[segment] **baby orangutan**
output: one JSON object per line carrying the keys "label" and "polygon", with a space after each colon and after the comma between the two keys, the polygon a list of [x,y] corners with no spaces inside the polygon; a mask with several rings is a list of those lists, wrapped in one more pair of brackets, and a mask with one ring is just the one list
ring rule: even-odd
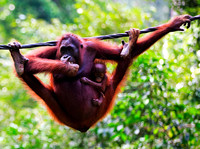
{"label": "baby orangutan", "polygon": [[106,65],[103,63],[99,62],[95,62],[92,69],[92,73],[91,80],[90,79],[86,77],[82,77],[81,80],[82,83],[88,84],[92,86],[97,89],[100,94],[99,97],[100,98],[92,99],[92,101],[91,101],[94,106],[100,106],[103,101],[103,100],[105,97],[104,95],[107,83],[106,69]]}

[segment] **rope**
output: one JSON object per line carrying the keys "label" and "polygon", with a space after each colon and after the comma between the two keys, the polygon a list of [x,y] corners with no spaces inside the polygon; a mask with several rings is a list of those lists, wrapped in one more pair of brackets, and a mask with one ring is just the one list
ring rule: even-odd
{"label": "rope", "polygon": [[[82,38],[85,39],[95,39],[93,38],[103,40],[108,39],[112,39],[116,38],[127,37],[129,36],[128,33],[116,33],[118,34],[102,35],[103,36],[88,37]],[[57,42],[58,41],[49,41],[51,42],[38,43],[30,44],[22,45],[20,49],[29,48],[39,47],[44,46],[56,46]],[[140,31],[140,34],[152,32],[157,30],[157,27],[149,27],[151,28],[144,29]],[[7,50],[11,48],[12,47],[10,47],[7,45],[0,45],[0,50]],[[200,19],[200,15],[196,15],[198,16],[195,16],[189,19],[192,21],[199,19]]]}

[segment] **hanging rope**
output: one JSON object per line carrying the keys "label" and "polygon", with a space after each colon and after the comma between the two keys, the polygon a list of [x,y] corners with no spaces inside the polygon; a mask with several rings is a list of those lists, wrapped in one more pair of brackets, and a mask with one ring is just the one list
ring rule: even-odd
{"label": "hanging rope", "polygon": [[[127,37],[129,36],[128,33],[116,33],[118,34],[102,35],[103,36],[88,37],[82,38],[84,39],[88,39],[93,38],[102,40],[109,39],[119,38],[123,37]],[[29,48],[39,47],[44,46],[56,46],[57,42],[58,41],[51,41],[49,42],[40,43],[30,44],[22,45],[20,49]],[[158,29],[156,28],[158,27],[149,27],[151,28],[144,29],[140,31],[140,34],[152,32]],[[0,45],[0,50],[6,50],[10,49],[10,47],[6,45]],[[196,15],[198,16],[195,16],[189,19],[192,21],[199,19],[200,19],[200,15]]]}

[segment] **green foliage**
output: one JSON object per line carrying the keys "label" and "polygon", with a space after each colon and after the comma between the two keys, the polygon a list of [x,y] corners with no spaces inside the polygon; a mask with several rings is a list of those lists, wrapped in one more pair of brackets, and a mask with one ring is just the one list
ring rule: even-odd
{"label": "green foliage", "polygon": [[[128,76],[126,84],[117,98],[115,106],[111,113],[101,122],[95,127],[84,134],[74,131],[67,127],[59,125],[51,120],[45,109],[29,96],[23,88],[23,86],[13,73],[12,69],[12,62],[7,51],[1,51],[0,60],[0,68],[1,66],[0,78],[0,148],[6,149],[15,148],[57,148],[78,148],[82,149],[87,148],[122,148],[126,149],[133,148],[199,148],[200,140],[200,52],[199,38],[200,34],[199,25],[193,21],[191,28],[182,33],[178,32],[169,34],[137,59],[130,68],[130,72]],[[66,31],[76,33],[83,37],[122,32],[129,30],[132,27],[143,29],[152,26],[162,24],[157,22],[151,17],[150,13],[145,13],[141,8],[133,8],[125,3],[115,3],[111,1],[95,0],[82,0],[72,1],[56,0],[52,1],[48,0],[40,1],[42,0],[19,1],[1,0],[0,5],[0,43],[7,43],[13,40],[17,40],[24,44],[54,40]],[[69,15],[71,19],[68,23],[66,19]],[[44,9],[42,15],[38,9]],[[109,71],[114,68],[109,65]],[[114,41],[120,43],[119,39]],[[21,51],[24,53],[29,50]]]}
{"label": "green foliage", "polygon": [[174,7],[176,10],[177,11],[180,13],[184,12],[189,13],[189,14],[194,16],[195,15],[199,15],[200,9],[200,0],[173,0],[172,3]]}

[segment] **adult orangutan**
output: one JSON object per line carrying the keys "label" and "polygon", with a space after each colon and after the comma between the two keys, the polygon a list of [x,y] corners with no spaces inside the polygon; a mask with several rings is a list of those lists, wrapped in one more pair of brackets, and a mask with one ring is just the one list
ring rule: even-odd
{"label": "adult orangutan", "polygon": [[[55,120],[63,124],[82,132],[86,131],[101,119],[109,112],[113,105],[117,91],[120,87],[120,83],[123,79],[133,59],[141,54],[162,37],[168,33],[174,31],[181,31],[180,25],[190,25],[190,15],[183,15],[174,18],[165,24],[159,26],[156,31],[138,39],[139,31],[134,29],[129,31],[129,45],[125,44],[124,49],[129,51],[125,57],[120,54],[124,46],[118,46],[114,45],[94,39],[83,39],[73,34],[69,33],[62,36],[56,47],[47,47],[42,49],[34,50],[29,53],[25,57],[21,55],[19,50],[20,44],[16,43],[12,44],[10,50],[18,76],[40,99],[46,106],[48,110]],[[108,79],[106,88],[104,92],[105,96],[100,106],[93,106],[91,100],[99,98],[99,92],[92,85],[79,81],[84,77],[89,77],[92,72],[91,70],[95,59],[112,60],[117,62],[117,67],[113,73]],[[48,85],[43,84],[34,74],[41,73],[43,72],[50,73],[50,84]]]}

